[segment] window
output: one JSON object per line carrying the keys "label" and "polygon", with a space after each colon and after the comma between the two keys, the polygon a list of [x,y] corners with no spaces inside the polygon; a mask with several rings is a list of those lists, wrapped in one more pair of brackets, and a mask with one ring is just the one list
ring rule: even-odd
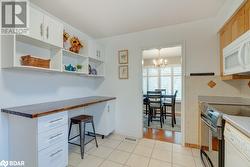
{"label": "window", "polygon": [[181,66],[182,65],[173,65],[175,66],[159,67],[144,67],[143,72],[143,93],[146,94],[148,90],[149,91],[153,91],[156,89],[166,89],[166,94],[174,94],[176,90],[178,91],[177,96],[177,100],[181,100],[182,79]]}

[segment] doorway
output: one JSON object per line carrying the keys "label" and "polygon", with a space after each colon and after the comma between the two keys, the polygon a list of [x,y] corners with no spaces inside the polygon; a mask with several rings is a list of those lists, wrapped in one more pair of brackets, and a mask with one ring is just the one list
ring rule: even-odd
{"label": "doorway", "polygon": [[[174,143],[178,144],[182,144],[183,133],[182,132],[182,123],[184,115],[182,114],[183,98],[183,70],[183,49],[181,45],[174,46],[150,49],[146,49],[142,51],[142,72],[143,104],[143,134],[144,138],[152,139]],[[151,96],[152,93],[158,96]],[[158,98],[159,95],[162,98]]]}

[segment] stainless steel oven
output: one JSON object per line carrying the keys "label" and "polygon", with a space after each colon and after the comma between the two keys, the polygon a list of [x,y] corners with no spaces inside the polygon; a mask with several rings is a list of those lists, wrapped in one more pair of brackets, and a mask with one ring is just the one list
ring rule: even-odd
{"label": "stainless steel oven", "polygon": [[203,166],[208,167],[224,167],[224,154],[225,150],[224,143],[224,136],[223,134],[224,130],[225,122],[223,119],[223,114],[233,115],[238,116],[243,116],[250,117],[250,105],[249,103],[245,104],[212,104],[202,103],[201,106],[201,145],[200,153]]}
{"label": "stainless steel oven", "polygon": [[220,112],[217,111],[209,105],[204,104],[202,105],[201,122],[201,145],[200,154],[203,166],[208,167],[224,167],[224,140],[223,135],[224,121],[222,120],[222,116]]}

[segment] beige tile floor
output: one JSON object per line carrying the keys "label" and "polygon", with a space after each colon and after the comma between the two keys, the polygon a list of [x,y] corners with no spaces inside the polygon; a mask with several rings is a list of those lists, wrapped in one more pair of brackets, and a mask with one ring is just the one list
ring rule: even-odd
{"label": "beige tile floor", "polygon": [[135,141],[126,140],[125,137],[115,134],[114,134],[104,139],[98,138],[99,147],[96,149],[94,142],[92,142],[85,146],[85,158],[82,160],[80,157],[80,148],[77,146],[69,145],[69,167],[202,167],[201,162],[199,156],[199,150],[195,149],[187,148],[175,144],[164,142],[147,139],[143,139]]}

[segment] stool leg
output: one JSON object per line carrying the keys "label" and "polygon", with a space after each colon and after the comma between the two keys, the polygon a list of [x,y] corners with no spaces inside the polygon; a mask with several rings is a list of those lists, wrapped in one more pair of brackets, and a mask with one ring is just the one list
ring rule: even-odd
{"label": "stool leg", "polygon": [[84,143],[85,141],[84,142],[85,138],[85,124],[84,122],[83,127],[84,133],[82,133],[82,125],[83,124],[79,123],[80,138],[80,142],[81,156],[82,160],[84,157]]}
{"label": "stool leg", "polygon": [[68,142],[70,140],[70,136],[72,127],[72,124],[74,123],[70,122],[70,126],[68,136]]}
{"label": "stool leg", "polygon": [[95,138],[96,147],[98,147],[98,145],[95,131],[94,122],[93,120],[91,121],[94,134]]}

